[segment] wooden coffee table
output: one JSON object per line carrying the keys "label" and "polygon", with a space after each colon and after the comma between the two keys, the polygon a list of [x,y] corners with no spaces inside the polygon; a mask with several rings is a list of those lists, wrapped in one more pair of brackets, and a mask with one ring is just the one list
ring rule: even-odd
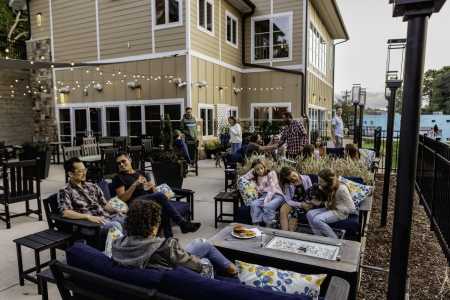
{"label": "wooden coffee table", "polygon": [[[263,232],[263,241],[258,237],[250,239],[239,239],[231,236],[232,227],[238,223],[232,223],[216,234],[210,240],[226,257],[233,261],[238,260],[302,273],[325,273],[329,275],[328,278],[332,276],[337,276],[347,280],[351,286],[349,299],[356,299],[361,245],[359,242],[345,240],[341,240],[301,233],[284,231],[268,228],[257,227]],[[324,244],[339,246],[340,250],[338,260],[330,260],[324,259],[262,247],[262,244],[266,244],[273,236],[277,236]],[[253,226],[247,225],[243,225],[249,228]]]}

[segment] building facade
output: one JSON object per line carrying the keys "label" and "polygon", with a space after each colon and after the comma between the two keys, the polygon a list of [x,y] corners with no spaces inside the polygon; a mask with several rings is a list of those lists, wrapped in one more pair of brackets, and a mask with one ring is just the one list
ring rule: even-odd
{"label": "building facade", "polygon": [[88,134],[108,136],[133,136],[157,134],[160,117],[168,114],[176,127],[186,107],[192,107],[199,123],[199,130],[204,138],[215,137],[229,115],[238,116],[245,127],[258,128],[265,119],[277,123],[284,111],[291,111],[296,119],[308,116],[310,129],[327,131],[331,118],[334,78],[334,40],[349,39],[335,1],[307,0],[100,0],[79,1],[62,0],[31,0],[29,5],[32,37],[29,43],[45,40],[50,44],[52,62],[92,62],[95,66],[51,70],[54,86],[55,117],[60,140],[71,141],[74,136]]}

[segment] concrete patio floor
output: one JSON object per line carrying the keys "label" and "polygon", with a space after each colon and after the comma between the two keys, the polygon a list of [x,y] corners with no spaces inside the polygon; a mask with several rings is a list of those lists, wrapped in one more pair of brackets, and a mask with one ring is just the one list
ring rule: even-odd
{"label": "concrete patio floor", "polygon": [[[19,286],[16,250],[14,239],[49,228],[48,227],[46,221],[39,221],[34,217],[21,217],[13,219],[11,229],[7,230],[4,222],[0,222],[0,268],[1,272],[0,281],[0,300],[19,299],[30,300],[41,299],[41,296],[37,294],[37,286],[31,282],[25,281],[25,286]],[[190,173],[184,182],[183,187],[196,191],[195,198],[195,219],[202,222],[202,226],[198,232],[190,234],[181,234],[178,228],[174,228],[174,234],[183,244],[196,237],[209,238],[214,235],[217,230],[214,227],[214,206],[213,197],[219,192],[224,190],[224,168],[215,168],[213,160],[204,160],[199,162],[199,176],[197,177]],[[55,192],[64,185],[64,173],[61,165],[52,165],[49,178],[41,183],[42,197],[44,198]],[[23,248],[24,268],[28,268],[34,261],[34,255],[29,249]],[[49,283],[49,299],[61,299],[55,285]],[[11,206],[12,212],[19,212],[24,211],[24,204],[16,204]],[[48,251],[44,251],[41,257],[41,262],[49,259]],[[64,258],[64,252],[57,251],[58,258]],[[31,207],[35,206],[34,202]]]}

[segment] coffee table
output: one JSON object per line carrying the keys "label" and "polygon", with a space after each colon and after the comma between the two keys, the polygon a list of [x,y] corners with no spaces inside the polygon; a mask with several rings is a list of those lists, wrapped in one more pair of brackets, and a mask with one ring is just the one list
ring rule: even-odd
{"label": "coffee table", "polygon": [[[239,239],[231,236],[232,227],[238,223],[233,223],[223,229],[210,239],[210,242],[216,246],[226,257],[233,261],[238,260],[302,273],[325,273],[329,275],[328,278],[332,276],[337,276],[347,280],[351,286],[349,299],[356,299],[356,295],[358,283],[358,278],[361,244],[355,241],[341,240],[295,232],[290,232],[268,228],[258,227],[263,233],[263,240],[259,237],[248,239]],[[266,244],[274,237],[284,237],[299,240],[328,245],[334,245],[339,247],[339,254],[337,260],[331,260],[266,248],[261,246]],[[256,226],[242,225],[249,228]]]}

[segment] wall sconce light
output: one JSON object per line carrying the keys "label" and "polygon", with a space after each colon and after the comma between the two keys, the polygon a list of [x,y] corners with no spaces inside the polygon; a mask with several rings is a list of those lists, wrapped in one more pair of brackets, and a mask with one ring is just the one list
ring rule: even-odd
{"label": "wall sconce light", "polygon": [[42,13],[37,13],[36,16],[36,23],[37,27],[41,27],[42,25]]}
{"label": "wall sconce light", "polygon": [[85,88],[84,86],[83,93],[84,96],[88,96],[88,86],[86,86]]}
{"label": "wall sconce light", "polygon": [[237,95],[243,91],[243,88],[238,88],[234,87],[233,90],[234,94]]}
{"label": "wall sconce light", "polygon": [[141,88],[141,84],[137,81],[129,81],[128,83],[127,81],[127,86],[132,89],[134,90],[135,89],[139,88],[139,89]]}
{"label": "wall sconce light", "polygon": [[199,81],[195,83],[196,86],[200,88],[206,87],[207,85],[207,81]]}
{"label": "wall sconce light", "polygon": [[60,93],[63,94],[69,94],[71,90],[70,86],[63,86],[65,87],[61,87],[59,90]]}
{"label": "wall sconce light", "polygon": [[95,89],[99,92],[101,92],[103,89],[103,85],[100,83],[96,83],[94,86]]}
{"label": "wall sconce light", "polygon": [[178,89],[179,88],[183,87],[187,85],[187,82],[182,80],[181,78],[177,78],[173,80],[173,83],[177,85]]}

